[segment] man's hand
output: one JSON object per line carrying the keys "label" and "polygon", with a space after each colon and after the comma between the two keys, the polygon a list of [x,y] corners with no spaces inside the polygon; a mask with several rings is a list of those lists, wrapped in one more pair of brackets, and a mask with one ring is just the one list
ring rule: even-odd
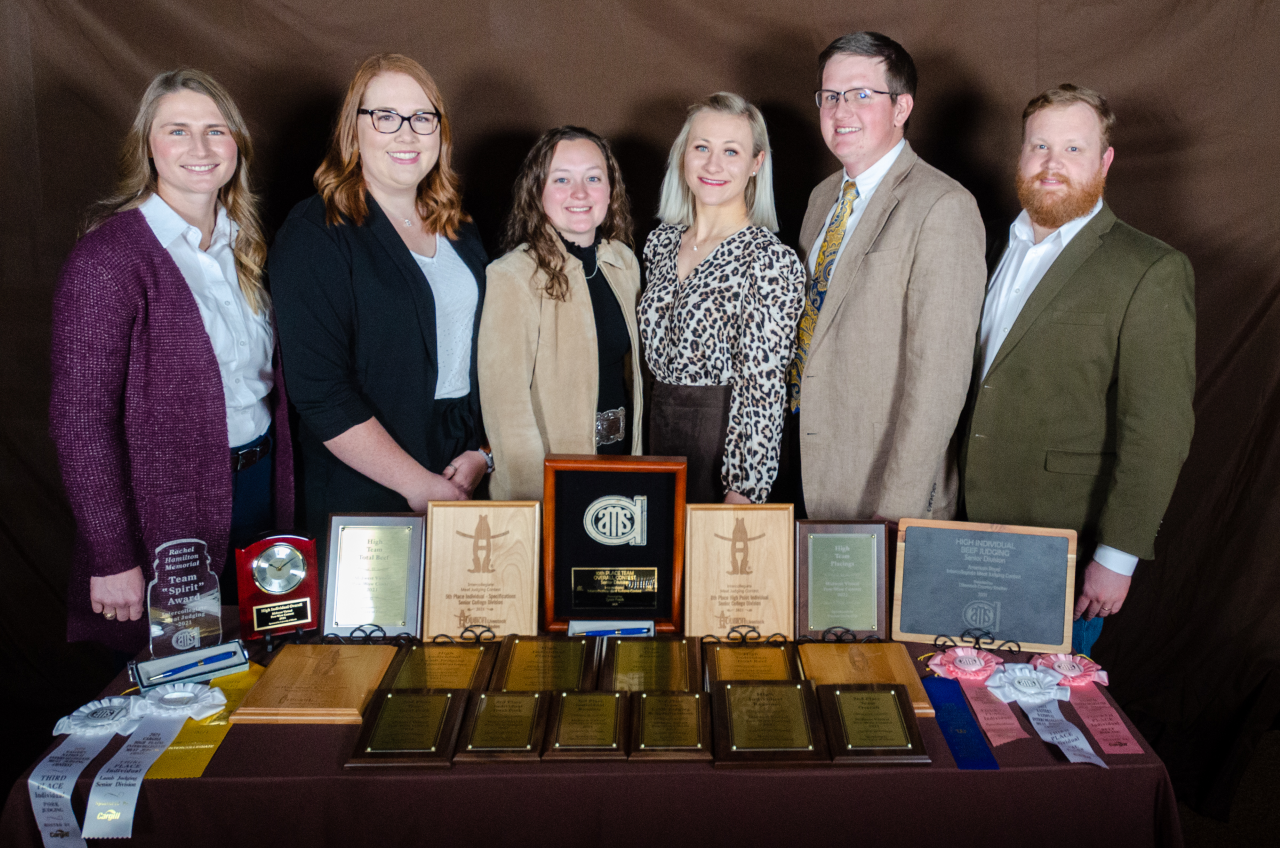
{"label": "man's hand", "polygon": [[1078,620],[1083,616],[1087,621],[1098,615],[1104,617],[1119,612],[1127,596],[1132,577],[1119,574],[1109,569],[1094,559],[1087,565],[1083,589],[1074,609],[1074,619]]}
{"label": "man's hand", "polygon": [[141,567],[136,567],[125,572],[105,577],[90,577],[90,598],[93,612],[102,615],[109,620],[133,621],[141,618],[144,589],[144,581]]}

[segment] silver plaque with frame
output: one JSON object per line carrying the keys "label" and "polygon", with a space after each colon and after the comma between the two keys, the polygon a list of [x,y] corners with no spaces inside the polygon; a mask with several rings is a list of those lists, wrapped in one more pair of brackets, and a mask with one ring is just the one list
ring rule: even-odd
{"label": "silver plaque with frame", "polygon": [[377,626],[388,637],[406,634],[421,638],[422,589],[424,580],[425,516],[417,513],[361,514],[330,514],[324,604],[324,633],[350,636],[354,632],[368,632]]}

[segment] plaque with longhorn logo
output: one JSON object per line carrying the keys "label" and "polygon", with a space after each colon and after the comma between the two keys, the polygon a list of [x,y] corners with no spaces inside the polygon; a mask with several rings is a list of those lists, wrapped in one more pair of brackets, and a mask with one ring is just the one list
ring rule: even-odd
{"label": "plaque with longhorn logo", "polygon": [[537,631],[537,588],[541,525],[538,501],[443,501],[429,503],[427,513],[427,553],[423,616],[425,636],[461,634],[467,627],[487,628],[499,637],[509,634],[535,635]]}
{"label": "plaque with longhorn logo", "polygon": [[764,639],[779,633],[789,639],[794,638],[794,615],[793,506],[789,504],[746,505],[700,504],[686,506],[686,634],[724,636],[734,627],[753,629]]}
{"label": "plaque with longhorn logo", "polygon": [[544,464],[543,568],[544,590],[543,627],[552,632],[566,632],[570,621],[652,621],[658,633],[680,633],[682,618],[684,500],[686,461],[679,457],[577,456],[548,454]]}

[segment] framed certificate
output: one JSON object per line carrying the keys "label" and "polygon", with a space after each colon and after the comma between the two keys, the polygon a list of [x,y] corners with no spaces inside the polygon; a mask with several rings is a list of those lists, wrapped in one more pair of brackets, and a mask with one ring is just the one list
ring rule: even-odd
{"label": "framed certificate", "polygon": [[423,604],[424,636],[439,634],[456,636],[468,627],[488,628],[500,637],[509,634],[536,635],[539,551],[541,542],[541,505],[536,501],[493,502],[487,501],[442,501],[429,503],[427,513],[426,585]]}
{"label": "framed certificate", "polygon": [[802,520],[796,523],[796,634],[820,640],[824,631],[833,628],[844,628],[860,638],[872,635],[884,640],[889,631],[887,594],[887,557],[888,531],[886,522],[837,522]]}
{"label": "framed certificate", "polygon": [[421,621],[425,528],[422,514],[334,514],[330,516],[323,633],[348,636],[360,628],[379,627],[389,636],[404,635],[422,637]]}
{"label": "framed certificate", "polygon": [[793,553],[794,513],[792,504],[742,505],[712,504],[686,505],[686,634],[695,636],[727,634],[732,627],[752,627],[765,639],[778,633],[791,640],[795,634]]}

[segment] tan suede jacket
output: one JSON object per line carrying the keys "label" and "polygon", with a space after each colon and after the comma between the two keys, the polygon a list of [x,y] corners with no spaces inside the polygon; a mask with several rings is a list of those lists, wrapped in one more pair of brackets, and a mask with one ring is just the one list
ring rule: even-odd
{"label": "tan suede jacket", "polygon": [[[546,279],[523,244],[487,266],[487,288],[478,341],[478,365],[482,413],[495,464],[489,491],[495,500],[541,500],[543,492],[543,460],[547,453],[594,454],[598,382],[597,339],[590,296],[581,261],[565,253],[569,292],[565,302],[545,296]],[[640,285],[639,263],[630,249],[616,241],[604,241],[597,248],[599,266],[619,302],[632,340],[629,372],[632,410],[629,434],[634,455],[641,451],[642,385],[636,314]]]}

